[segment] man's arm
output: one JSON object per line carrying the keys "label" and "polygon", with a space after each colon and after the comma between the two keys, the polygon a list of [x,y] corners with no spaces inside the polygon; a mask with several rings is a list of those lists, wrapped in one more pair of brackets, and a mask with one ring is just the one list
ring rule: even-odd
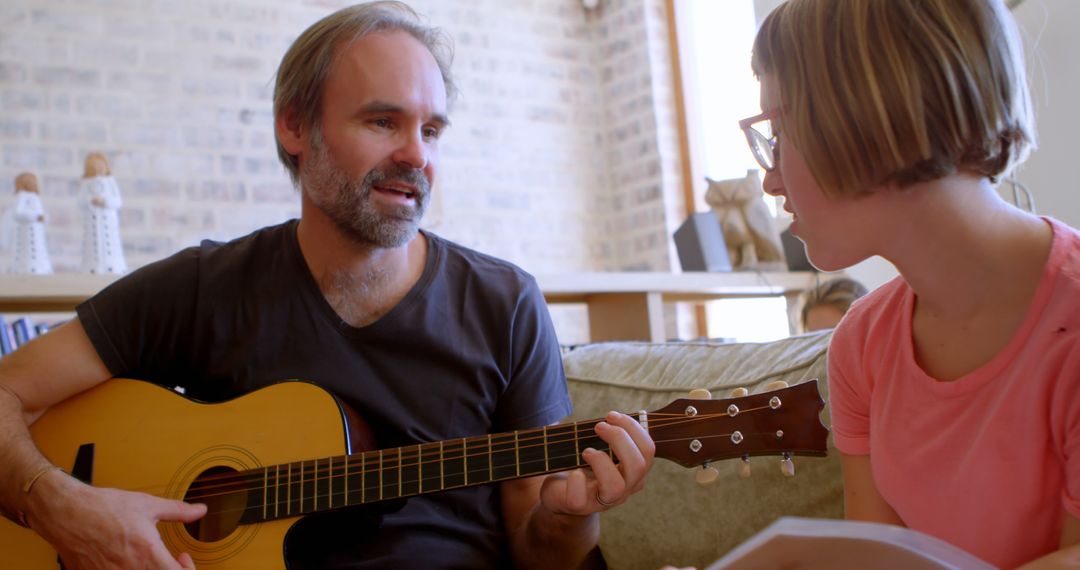
{"label": "man's arm", "polygon": [[175,568],[193,567],[189,556],[174,558],[164,546],[155,527],[157,520],[195,520],[204,514],[205,507],[128,492],[90,487],[50,467],[48,460],[37,450],[27,428],[51,406],[109,379],[111,375],[95,350],[78,320],[73,320],[36,339],[0,360],[0,509],[17,523],[20,518],[54,546],[68,565],[81,568],[138,567]]}
{"label": "man's arm", "polygon": [[503,514],[515,566],[519,568],[574,568],[580,565],[598,543],[600,529],[598,513],[626,501],[628,497],[642,488],[654,456],[655,447],[647,431],[630,416],[613,412],[595,427],[598,436],[608,444],[620,462],[616,465],[606,453],[595,450],[585,450],[582,456],[591,469],[578,469],[567,472],[510,481],[501,484]]}

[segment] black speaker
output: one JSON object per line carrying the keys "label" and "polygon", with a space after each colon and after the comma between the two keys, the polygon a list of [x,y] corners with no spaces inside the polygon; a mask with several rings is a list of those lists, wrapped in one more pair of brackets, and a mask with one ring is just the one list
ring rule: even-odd
{"label": "black speaker", "polygon": [[790,228],[781,233],[781,240],[787,266],[789,271],[819,271],[810,262],[806,253],[805,244],[791,233]]}
{"label": "black speaker", "polygon": [[726,248],[721,227],[717,217],[713,212],[699,212],[691,215],[674,233],[674,239],[680,262],[683,271],[731,271],[732,267]]}

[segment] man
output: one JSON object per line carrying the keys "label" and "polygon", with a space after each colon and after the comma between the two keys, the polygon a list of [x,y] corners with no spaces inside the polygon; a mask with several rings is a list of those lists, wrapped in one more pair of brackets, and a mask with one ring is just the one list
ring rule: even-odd
{"label": "man", "polygon": [[[302,192],[302,219],[266,229],[227,244],[204,243],[134,273],[78,307],[78,319],[29,344],[0,362],[0,506],[51,542],[70,567],[192,568],[190,556],[166,550],[155,526],[157,521],[194,521],[205,513],[203,506],[85,485],[49,466],[30,440],[26,426],[52,405],[117,375],[132,376],[186,389],[189,397],[220,401],[285,378],[303,378],[323,385],[366,418],[383,448],[545,425],[564,417],[570,408],[553,329],[534,279],[515,267],[417,230],[436,170],[439,137],[448,125],[447,100],[453,86],[435,31],[417,25],[413,11],[398,3],[380,2],[343,9],[310,27],[285,54],[276,85],[275,114],[279,153]],[[598,512],[623,501],[642,486],[654,453],[648,433],[628,416],[612,413],[596,429],[618,458],[587,448],[582,456],[591,468],[409,498],[399,510],[374,519],[362,508],[303,518],[286,546],[294,567],[575,567],[598,543]]]}

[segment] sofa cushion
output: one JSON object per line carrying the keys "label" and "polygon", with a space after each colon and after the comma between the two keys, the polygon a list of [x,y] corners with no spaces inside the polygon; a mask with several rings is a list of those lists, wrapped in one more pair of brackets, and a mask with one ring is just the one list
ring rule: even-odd
{"label": "sofa cushion", "polygon": [[[721,475],[715,483],[703,487],[695,483],[695,470],[659,458],[654,464],[645,488],[623,505],[603,514],[600,545],[610,569],[657,569],[664,565],[704,567],[781,516],[827,517],[838,518],[843,516],[840,461],[829,437],[829,457],[795,457],[796,477],[782,476],[779,457],[752,457],[752,476],[744,480],[737,474],[739,459],[714,463]],[[615,342],[586,345],[568,352],[563,358],[575,410],[572,420],[599,418],[612,409],[627,412],[658,409],[696,388],[709,388],[714,398],[727,398],[733,388],[743,387],[756,394],[772,381],[783,380],[791,385],[818,378],[820,392],[827,402],[825,356],[830,334],[826,332],[792,337],[773,342],[736,344]],[[827,407],[821,420],[828,425]]]}

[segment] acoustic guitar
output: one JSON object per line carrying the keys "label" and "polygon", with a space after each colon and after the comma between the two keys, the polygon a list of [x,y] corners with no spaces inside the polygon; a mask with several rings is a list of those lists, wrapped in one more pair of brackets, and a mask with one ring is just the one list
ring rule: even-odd
{"label": "acoustic guitar", "polygon": [[[584,467],[581,452],[587,447],[612,452],[593,430],[600,419],[388,449],[373,449],[362,423],[325,390],[304,381],[282,382],[224,403],[207,404],[193,401],[161,386],[136,380],[113,379],[55,406],[30,427],[33,438],[48,459],[88,483],[207,504],[209,513],[196,523],[159,523],[159,531],[170,552],[189,552],[200,569],[285,569],[284,546],[286,534],[299,517],[307,514]],[[656,455],[689,467],[721,459],[775,454],[825,456],[827,431],[818,417],[823,405],[815,380],[784,389],[740,398],[711,400],[679,399],[656,411],[632,414],[648,431],[656,444]],[[0,518],[0,555],[6,568],[33,569],[58,568],[57,553],[33,532]]]}

